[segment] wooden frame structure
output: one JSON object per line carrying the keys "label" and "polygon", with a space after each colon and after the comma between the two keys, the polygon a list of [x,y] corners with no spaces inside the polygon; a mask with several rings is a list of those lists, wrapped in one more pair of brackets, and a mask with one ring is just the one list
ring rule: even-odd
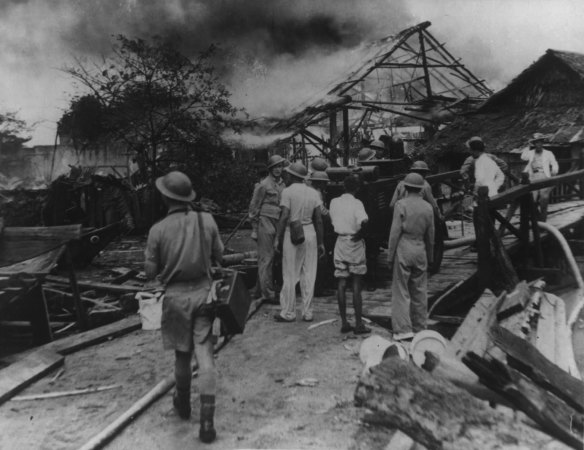
{"label": "wooden frame structure", "polygon": [[[324,96],[318,101],[300,106],[300,110],[288,118],[280,121],[273,127],[272,131],[292,130],[297,132],[290,138],[295,159],[310,144],[334,163],[340,156],[347,165],[351,145],[361,133],[368,129],[386,128],[394,124],[397,116],[401,116],[403,120],[411,120],[435,126],[457,113],[472,110],[494,93],[482,80],[478,78],[447,50],[428,30],[431,22],[424,22],[362,48],[363,62],[343,80],[332,84]],[[340,113],[342,120],[340,132],[337,121]]]}

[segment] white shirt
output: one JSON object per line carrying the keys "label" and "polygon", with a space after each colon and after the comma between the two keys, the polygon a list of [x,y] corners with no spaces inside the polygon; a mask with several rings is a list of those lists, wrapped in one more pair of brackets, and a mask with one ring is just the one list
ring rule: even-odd
{"label": "white shirt", "polygon": [[369,219],[365,211],[363,203],[359,200],[355,198],[352,194],[345,193],[338,197],[332,200],[330,204],[329,212],[335,232],[340,235],[355,235],[361,228],[361,223]]}
{"label": "white shirt", "polygon": [[505,177],[498,165],[487,155],[483,152],[475,161],[475,190],[482,186],[487,186],[489,191],[488,195],[490,197],[497,195],[499,187],[503,184]]}
{"label": "white shirt", "polygon": [[282,191],[280,206],[287,207],[290,212],[289,221],[300,220],[304,226],[312,223],[312,217],[314,209],[322,204],[319,193],[314,188],[310,187],[303,183],[293,183]]}
{"label": "white shirt", "polygon": [[[551,151],[543,149],[541,156],[541,163],[543,167],[543,172],[547,178],[557,175],[558,171],[558,164],[554,155]],[[535,172],[534,173],[533,163],[536,156],[536,151],[528,148],[523,150],[521,155],[521,159],[528,162],[524,171],[529,174],[531,180]]]}

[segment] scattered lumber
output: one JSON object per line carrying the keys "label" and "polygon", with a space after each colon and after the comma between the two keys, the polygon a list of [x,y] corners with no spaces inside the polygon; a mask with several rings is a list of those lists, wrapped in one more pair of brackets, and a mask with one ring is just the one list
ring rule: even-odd
{"label": "scattered lumber", "polygon": [[543,388],[555,394],[579,412],[584,414],[584,382],[574,377],[550,361],[535,347],[525,340],[520,338],[504,328],[494,324],[490,331],[490,335],[494,343],[508,355],[508,362],[511,367],[521,372]]}
{"label": "scattered lumber", "polygon": [[63,356],[56,353],[56,352],[45,349],[38,349],[24,358],[18,361],[13,363],[0,371],[0,404],[6,401],[17,393],[55,368],[63,364],[64,360]]}
{"label": "scattered lumber", "polygon": [[39,400],[51,398],[56,398],[70,396],[82,395],[110,390],[120,388],[122,385],[107,385],[109,386],[94,387],[90,388],[67,391],[45,393],[39,394],[35,394],[20,396],[13,397],[10,401],[20,401]]}
{"label": "scattered lumber", "polygon": [[[118,285],[113,284],[90,281],[84,281],[78,280],[77,283],[79,287],[84,288],[100,290],[116,293],[134,293],[139,292],[144,290],[144,288],[140,286]],[[69,285],[69,279],[65,277],[50,275],[45,278],[50,282],[62,284]]]}
{"label": "scattered lumber", "polygon": [[485,359],[471,352],[463,358],[463,362],[476,373],[484,384],[506,398],[529,417],[535,421],[541,428],[553,436],[576,449],[584,448],[584,441],[582,437],[584,432],[584,416],[558,398],[538,386],[518,371],[495,359]]}
{"label": "scattered lumber", "polygon": [[459,450],[472,450],[499,449],[513,445],[525,448],[544,448],[550,441],[549,436],[518,421],[510,421],[508,416],[492,408],[446,380],[431,375],[408,362],[395,358],[389,358],[371,369],[371,373],[361,378],[355,393],[355,399],[358,405],[364,406],[373,411],[371,417],[364,420],[398,429],[430,449]]}
{"label": "scattered lumber", "polygon": [[530,299],[530,291],[526,281],[522,281],[517,284],[514,290],[505,296],[497,310],[497,320],[501,321],[525,309]]}

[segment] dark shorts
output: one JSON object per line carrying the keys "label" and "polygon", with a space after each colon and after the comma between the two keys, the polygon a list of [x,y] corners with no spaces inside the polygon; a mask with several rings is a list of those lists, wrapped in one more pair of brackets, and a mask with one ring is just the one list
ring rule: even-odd
{"label": "dark shorts", "polygon": [[162,308],[161,330],[164,348],[185,352],[192,352],[195,344],[202,344],[209,336],[211,332],[212,319],[200,309],[206,302],[210,288],[210,282],[206,277],[196,281],[174,283],[166,287]]}

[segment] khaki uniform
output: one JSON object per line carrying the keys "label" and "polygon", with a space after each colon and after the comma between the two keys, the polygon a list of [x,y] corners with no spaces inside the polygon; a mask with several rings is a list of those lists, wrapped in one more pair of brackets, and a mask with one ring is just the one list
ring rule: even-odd
{"label": "khaki uniform", "polygon": [[392,297],[392,327],[394,333],[400,333],[417,332],[426,328],[427,310],[427,272],[428,260],[433,255],[434,235],[434,213],[431,205],[418,194],[409,193],[407,197],[399,201],[395,204],[392,224],[389,238],[388,255],[393,264]]}
{"label": "khaki uniform", "polygon": [[273,267],[275,254],[273,245],[276,234],[276,227],[280,212],[280,202],[281,194],[285,186],[282,180],[277,181],[270,175],[269,175],[256,185],[252,199],[249,208],[249,216],[254,230],[257,234],[258,254],[258,269],[259,287],[263,298],[268,299],[274,299],[275,295],[273,281]]}
{"label": "khaki uniform", "polygon": [[[430,204],[438,216],[440,214],[440,210],[432,192],[432,189],[428,182],[424,180],[424,186],[422,189],[421,194],[422,198]],[[390,203],[390,208],[394,208],[397,201],[402,199],[407,196],[407,191],[404,184],[403,180],[398,183],[398,184],[394,192],[394,194]]]}

